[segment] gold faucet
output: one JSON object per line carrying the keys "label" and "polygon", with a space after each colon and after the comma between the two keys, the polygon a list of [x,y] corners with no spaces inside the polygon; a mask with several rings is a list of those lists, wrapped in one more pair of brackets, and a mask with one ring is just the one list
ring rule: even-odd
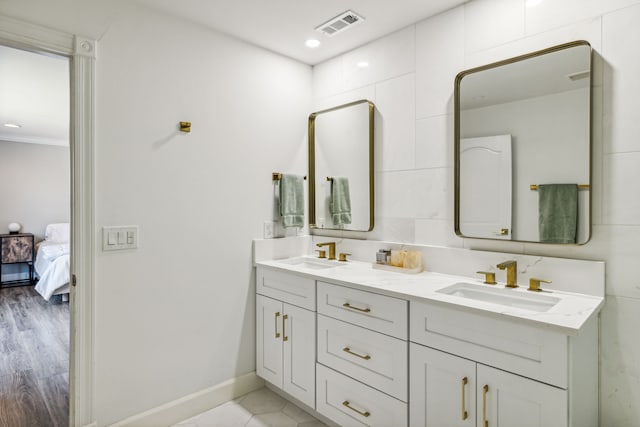
{"label": "gold faucet", "polygon": [[328,260],[335,260],[336,258],[336,243],[334,242],[326,242],[324,243],[319,243],[315,246],[320,247],[329,246],[329,255]]}
{"label": "gold faucet", "polygon": [[506,287],[511,288],[518,288],[517,281],[517,262],[514,260],[509,260],[498,264],[495,266],[501,270],[507,270]]}

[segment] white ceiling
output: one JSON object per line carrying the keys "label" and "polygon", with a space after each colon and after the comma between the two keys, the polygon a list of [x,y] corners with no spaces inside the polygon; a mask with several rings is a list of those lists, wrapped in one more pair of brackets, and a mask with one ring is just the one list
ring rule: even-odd
{"label": "white ceiling", "polygon": [[[69,136],[70,95],[69,80],[69,61],[65,58],[46,56],[12,48],[0,46],[0,140],[55,145],[68,146]],[[5,122],[21,125],[18,129],[4,127]]]}
{"label": "white ceiling", "polygon": [[[185,18],[251,43],[282,54],[308,64],[314,65],[407,26],[418,21],[466,2],[465,0],[258,0],[137,0],[146,5]],[[321,24],[349,9],[364,17],[365,21],[330,38],[313,29]],[[321,43],[320,47],[313,49],[306,47],[304,41],[311,38],[318,39]]]}
{"label": "white ceiling", "polygon": [[[136,0],[145,5],[194,22],[311,65],[317,64],[423,19],[464,3],[465,0],[317,0]],[[69,145],[69,64],[66,58],[52,57],[0,46],[0,140],[56,145]],[[316,27],[347,10],[352,10],[366,20],[345,31],[329,37],[315,30]],[[307,48],[304,42],[311,38],[318,39],[322,44],[316,49]],[[22,125],[19,129],[4,127],[5,122]]]}

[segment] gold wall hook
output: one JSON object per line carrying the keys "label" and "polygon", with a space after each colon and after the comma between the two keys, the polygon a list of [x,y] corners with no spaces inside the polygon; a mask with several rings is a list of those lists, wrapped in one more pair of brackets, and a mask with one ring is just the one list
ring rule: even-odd
{"label": "gold wall hook", "polygon": [[179,124],[181,133],[182,132],[189,133],[191,130],[191,122],[184,121],[180,121]]}

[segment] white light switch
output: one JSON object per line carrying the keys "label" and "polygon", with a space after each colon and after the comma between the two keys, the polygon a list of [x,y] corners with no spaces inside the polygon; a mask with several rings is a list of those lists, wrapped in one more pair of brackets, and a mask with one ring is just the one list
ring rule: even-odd
{"label": "white light switch", "polygon": [[105,226],[102,229],[103,251],[126,250],[129,249],[136,249],[138,246],[138,226]]}

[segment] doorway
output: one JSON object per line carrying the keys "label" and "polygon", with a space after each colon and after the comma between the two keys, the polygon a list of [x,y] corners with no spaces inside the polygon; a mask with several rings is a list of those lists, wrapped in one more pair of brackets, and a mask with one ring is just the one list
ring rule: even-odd
{"label": "doorway", "polygon": [[69,311],[71,182],[69,131],[70,115],[70,60],[63,56],[42,54],[0,45],[0,191],[3,199],[0,208],[0,427],[30,425],[69,426],[69,405],[70,315]]}
{"label": "doorway", "polygon": [[94,170],[95,76],[96,40],[48,28],[0,14],[0,44],[29,51],[63,56],[69,59],[71,72],[70,87],[70,111],[71,203],[71,238],[70,269],[71,274],[69,310],[70,322],[69,351],[69,426],[87,426],[94,423],[94,323],[93,302],[94,298],[95,228]]}

